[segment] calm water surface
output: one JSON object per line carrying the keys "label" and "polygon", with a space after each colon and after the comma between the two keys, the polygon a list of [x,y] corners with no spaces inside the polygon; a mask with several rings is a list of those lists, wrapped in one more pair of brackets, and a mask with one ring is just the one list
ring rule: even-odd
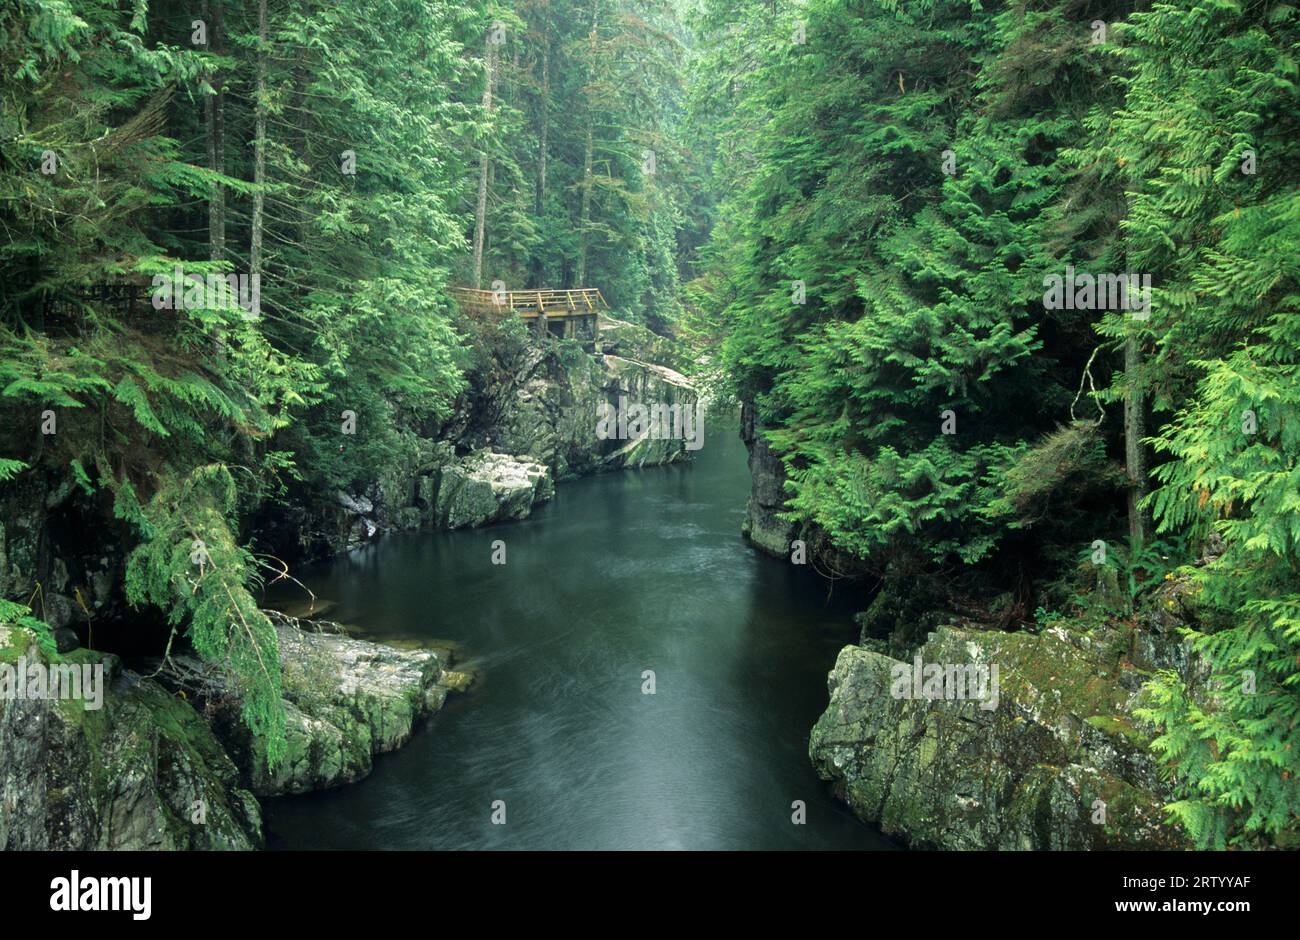
{"label": "calm water surface", "polygon": [[[812,770],[806,754],[808,731],[827,702],[826,675],[840,647],[855,640],[848,606],[828,601],[825,584],[809,571],[758,554],[738,535],[749,488],[745,449],[732,428],[716,420],[692,464],[603,475],[559,486],[557,498],[522,522],[476,530],[399,535],[305,572],[303,579],[330,608],[321,615],[355,625],[373,639],[438,641],[456,647],[459,667],[475,670],[479,682],[425,723],[402,750],[378,757],[371,777],[341,790],[269,801],[265,821],[271,847],[289,849],[871,849],[888,844],[832,798]],[[795,826],[790,820],[794,799],[807,802],[807,825]],[[494,800],[506,801],[507,825],[490,823]],[[493,540],[506,543],[506,565],[492,565]],[[641,693],[645,670],[655,672],[656,695]]]}

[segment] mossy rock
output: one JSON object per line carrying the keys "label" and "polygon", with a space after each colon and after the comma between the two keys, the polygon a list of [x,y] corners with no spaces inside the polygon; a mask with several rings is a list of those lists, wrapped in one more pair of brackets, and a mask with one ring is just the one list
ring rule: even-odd
{"label": "mossy rock", "polygon": [[1147,749],[1149,738],[1132,716],[1137,695],[1123,683],[1113,644],[1055,628],[1040,635],[941,628],[934,632],[916,653],[925,664],[998,666],[997,696],[984,701],[895,696],[895,669],[910,670],[911,664],[857,646],[843,649],[829,678],[831,701],[810,735],[809,754],[818,771],[862,818],[914,846],[950,849],[1171,849],[1189,846],[1184,832],[1166,821],[1169,796]]}
{"label": "mossy rock", "polygon": [[267,611],[277,628],[281,656],[286,722],[286,753],[274,768],[268,763],[265,742],[253,736],[240,719],[238,699],[227,695],[211,711],[213,726],[243,772],[246,784],[260,796],[304,793],[348,784],[366,777],[372,769],[375,755],[394,750],[407,741],[423,718],[439,709],[450,691],[466,688],[465,674],[448,672],[449,652],[437,649],[400,649],[349,637],[339,625],[320,621],[300,621],[276,612]]}
{"label": "mossy rock", "polygon": [[[250,792],[239,786],[239,773],[205,721],[186,701],[169,693],[155,681],[121,669],[116,657],[80,649],[62,658],[63,664],[102,666],[107,686],[100,709],[75,700],[0,700],[0,848],[97,850],[102,849],[251,849],[262,842],[260,806]],[[47,662],[34,644],[23,651],[30,661]]]}

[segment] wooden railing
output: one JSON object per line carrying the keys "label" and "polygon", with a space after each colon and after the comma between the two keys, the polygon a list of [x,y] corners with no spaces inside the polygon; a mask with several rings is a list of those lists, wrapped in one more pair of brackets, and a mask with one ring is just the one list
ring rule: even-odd
{"label": "wooden railing", "polygon": [[452,287],[451,292],[462,311],[483,314],[511,312],[524,318],[535,318],[542,314],[548,317],[593,316],[610,308],[598,288],[520,290],[516,291],[494,291]]}

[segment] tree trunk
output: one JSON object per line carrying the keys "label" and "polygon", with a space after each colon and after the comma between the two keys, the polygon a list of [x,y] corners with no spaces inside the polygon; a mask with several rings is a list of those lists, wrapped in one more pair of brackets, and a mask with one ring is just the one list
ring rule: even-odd
{"label": "tree trunk", "polygon": [[589,120],[586,135],[582,195],[579,228],[579,249],[577,263],[577,279],[575,287],[586,287],[587,227],[590,215],[593,147],[593,133],[590,118]]}
{"label": "tree trunk", "polygon": [[[475,289],[481,287],[485,232],[489,166],[489,158],[486,144],[480,156],[479,181],[473,250],[473,280]],[[487,81],[482,101],[482,105],[485,115],[490,115],[495,74],[495,45],[492,40],[492,32],[489,28],[486,53],[487,57]]]}
{"label": "tree trunk", "polygon": [[[579,249],[577,263],[577,283],[573,286],[586,287],[587,239],[587,228],[589,224],[592,188],[593,140],[594,117],[593,92],[588,92],[588,109],[585,142],[581,205],[579,225]],[[597,40],[597,30],[598,0],[592,0],[592,24],[589,36],[589,86],[595,82],[595,60]]]}
{"label": "tree trunk", "polygon": [[1125,372],[1127,387],[1124,403],[1124,426],[1126,469],[1129,484],[1128,509],[1130,539],[1135,546],[1148,544],[1149,527],[1145,511],[1139,507],[1139,502],[1148,492],[1146,457],[1142,439],[1146,436],[1145,399],[1139,384],[1141,361],[1140,340],[1134,327],[1125,342]]}
{"label": "tree trunk", "polygon": [[[1140,326],[1128,311],[1127,316],[1127,334],[1124,346],[1126,387],[1124,402],[1125,465],[1128,482],[1127,510],[1131,545],[1135,548],[1147,545],[1150,526],[1145,512],[1138,504],[1147,495],[1148,485],[1145,447],[1142,441],[1146,434],[1145,400],[1140,377],[1142,362]],[[1131,193],[1125,192],[1125,217],[1131,217]]]}
{"label": "tree trunk", "polygon": [[[294,146],[304,160],[308,160],[310,142],[307,128],[308,122],[304,116],[308,111],[307,89],[311,79],[308,67],[306,49],[299,47],[298,60],[294,68],[294,117],[285,123],[296,131]],[[310,241],[309,215],[300,203],[292,201],[292,210],[295,221],[295,233],[299,242],[305,245]],[[342,160],[342,153],[336,153],[336,159]]]}
{"label": "tree trunk", "polygon": [[[549,33],[544,32],[542,44],[542,70],[538,137],[539,143],[535,215],[539,223],[545,216],[546,185],[549,114]],[[534,287],[541,288],[545,286],[545,263],[540,254],[534,260]]]}
{"label": "tree trunk", "polygon": [[250,278],[255,285],[261,277],[263,245],[265,166],[267,111],[267,48],[268,36],[267,13],[267,0],[259,0],[258,13],[257,94],[255,109],[254,173],[254,188],[250,249]]}
{"label": "tree trunk", "polygon": [[[209,169],[215,172],[224,174],[224,77],[215,72],[211,77],[211,83],[217,94],[205,97],[205,113],[207,153]],[[225,255],[225,191],[220,184],[215,183],[210,186],[209,201],[209,252],[211,261],[222,260]],[[219,54],[224,51],[222,0],[213,0],[208,26],[207,45],[212,52]]]}

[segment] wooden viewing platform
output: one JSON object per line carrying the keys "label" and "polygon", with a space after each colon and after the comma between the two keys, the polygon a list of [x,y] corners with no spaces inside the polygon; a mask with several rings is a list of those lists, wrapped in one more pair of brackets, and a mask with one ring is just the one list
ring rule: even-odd
{"label": "wooden viewing platform", "polygon": [[451,292],[461,309],[470,312],[487,313],[511,311],[527,319],[543,315],[548,317],[589,316],[609,309],[599,289],[593,288],[522,290],[498,292],[466,288],[452,288]]}
{"label": "wooden viewing platform", "polygon": [[596,316],[610,309],[598,288],[516,290],[512,291],[495,291],[452,287],[451,292],[461,310],[469,314],[489,315],[509,312],[536,323],[539,332],[543,330],[565,338],[594,338],[596,334]]}

